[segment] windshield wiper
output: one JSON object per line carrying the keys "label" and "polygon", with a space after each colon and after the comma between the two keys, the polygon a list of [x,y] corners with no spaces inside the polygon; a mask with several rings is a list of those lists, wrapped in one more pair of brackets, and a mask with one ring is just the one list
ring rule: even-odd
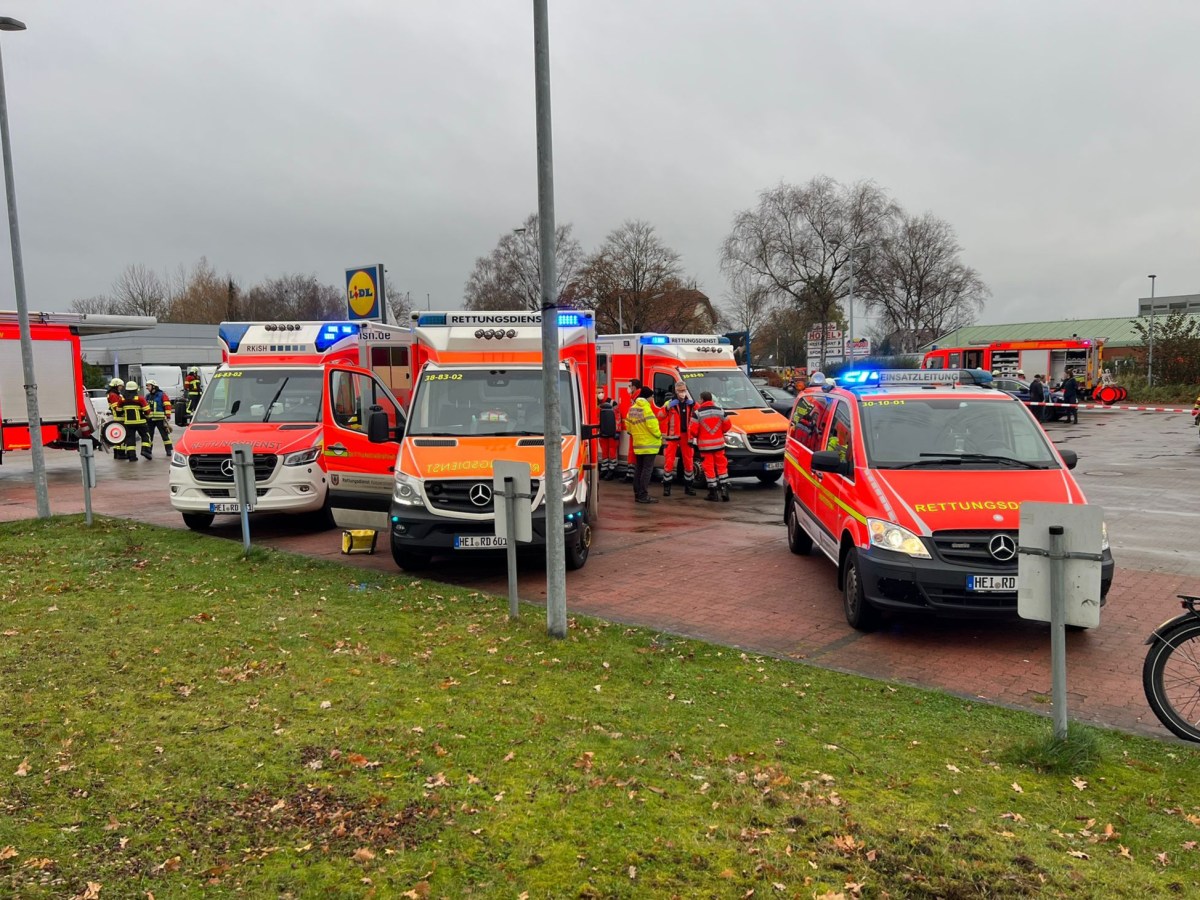
{"label": "windshield wiper", "polygon": [[990,462],[1031,469],[1042,469],[1043,466],[1023,460],[1008,456],[964,452],[960,453],[948,452],[926,452],[919,454],[923,459],[891,467],[897,469],[934,465],[950,462],[960,464],[965,461],[974,462]]}
{"label": "windshield wiper", "polygon": [[265,414],[262,420],[264,424],[269,420],[274,409],[276,403],[279,399],[286,385],[291,377],[285,377],[279,387],[272,399],[266,408]]}

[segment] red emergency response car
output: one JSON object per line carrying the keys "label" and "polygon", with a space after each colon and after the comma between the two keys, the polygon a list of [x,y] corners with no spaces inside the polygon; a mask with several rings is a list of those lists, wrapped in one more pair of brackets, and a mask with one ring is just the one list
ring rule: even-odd
{"label": "red emergency response car", "polygon": [[[805,556],[814,544],[836,564],[848,624],[863,631],[876,626],[881,610],[932,612],[945,615],[1015,614],[1017,606],[1017,547],[1020,507],[1025,501],[1085,504],[1085,498],[1070,472],[1078,459],[1073,451],[1055,448],[1026,406],[1004,392],[961,382],[952,371],[911,370],[886,372],[860,370],[844,373],[839,386],[819,376],[797,397],[787,437],[785,519],[791,552]],[[1112,581],[1114,565],[1106,536],[1103,547],[1101,603]]]}

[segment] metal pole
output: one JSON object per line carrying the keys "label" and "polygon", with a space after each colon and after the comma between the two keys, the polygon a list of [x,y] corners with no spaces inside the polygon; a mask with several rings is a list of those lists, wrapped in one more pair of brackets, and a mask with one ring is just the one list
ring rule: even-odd
{"label": "metal pole", "polygon": [[510,477],[505,477],[504,495],[506,499],[506,545],[508,569],[509,613],[510,620],[516,620],[519,616],[519,607],[517,577],[516,520],[515,502],[516,498],[516,488],[514,480]]}
{"label": "metal pole", "polygon": [[849,257],[850,273],[849,296],[849,307],[848,324],[849,330],[848,363],[848,368],[853,370],[854,362],[854,293],[855,283],[854,256],[855,246],[852,244],[850,248]]}
{"label": "metal pole", "polygon": [[35,377],[33,352],[18,222],[7,107],[2,61],[0,59],[0,142],[2,149],[17,309],[22,366],[29,430],[37,512],[39,519],[51,516],[45,467],[43,440]]}
{"label": "metal pole", "polygon": [[1067,736],[1067,704],[1065,626],[1065,574],[1064,527],[1057,525],[1049,528],[1049,554],[1051,570],[1051,652],[1053,720],[1055,737],[1064,741]]}
{"label": "metal pole", "polygon": [[93,448],[90,442],[84,441],[79,444],[79,452],[81,460],[82,476],[85,510],[85,521],[88,526],[92,526],[93,520],[91,494],[91,490],[95,483],[95,467]]}
{"label": "metal pole", "polygon": [[618,332],[622,334],[624,333],[623,322],[623,301],[620,295],[618,295]]}
{"label": "metal pole", "polygon": [[1151,386],[1153,382],[1153,355],[1154,333],[1154,311],[1155,283],[1156,275],[1152,274],[1148,276],[1151,282],[1151,293],[1148,356],[1147,385]]}
{"label": "metal pole", "polygon": [[542,348],[545,436],[544,473],[547,589],[547,631],[553,637],[566,637],[566,615],[565,544],[563,509],[562,460],[559,390],[559,345],[557,316],[555,238],[549,46],[547,0],[533,0],[534,21],[535,81],[540,257],[541,270]]}

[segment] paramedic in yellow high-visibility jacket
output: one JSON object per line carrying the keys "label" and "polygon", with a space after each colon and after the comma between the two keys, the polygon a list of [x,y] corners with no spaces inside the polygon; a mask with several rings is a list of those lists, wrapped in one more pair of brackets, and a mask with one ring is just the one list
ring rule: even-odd
{"label": "paramedic in yellow high-visibility jacket", "polygon": [[658,502],[648,494],[655,462],[662,444],[662,437],[658,419],[650,400],[654,392],[648,387],[642,385],[625,418],[626,430],[630,433],[634,462],[634,476],[633,485],[636,502],[645,504]]}

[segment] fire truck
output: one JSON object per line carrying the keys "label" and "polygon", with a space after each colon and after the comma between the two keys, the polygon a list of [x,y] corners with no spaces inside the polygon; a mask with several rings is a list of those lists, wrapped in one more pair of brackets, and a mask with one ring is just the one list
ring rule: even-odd
{"label": "fire truck", "polygon": [[[155,324],[154,317],[95,315],[64,313],[32,312],[28,315],[43,445],[54,448],[77,449],[81,440],[94,440],[100,424],[85,391],[79,335],[148,328]],[[17,312],[0,310],[0,461],[6,451],[31,449],[31,440]]]}
{"label": "fire truck", "polygon": [[630,403],[627,386],[630,379],[636,378],[654,391],[654,402],[660,406],[673,395],[674,384],[679,380],[685,384],[692,399],[699,403],[701,392],[708,391],[730,419],[732,426],[725,439],[729,473],[730,477],[755,477],[765,483],[775,483],[782,477],[787,428],[787,419],[768,405],[762,395],[735,361],[732,345],[727,337],[715,335],[639,333],[602,336],[598,342],[600,383],[607,396],[617,398],[620,409],[627,409]]}
{"label": "fire truck", "polygon": [[[223,361],[206,386],[188,428],[175,443],[169,478],[170,500],[190,529],[208,529],[216,516],[240,514],[234,486],[233,444],[249,444],[253,449],[256,490],[252,512],[308,513],[328,528],[338,507],[387,509],[392,490],[392,464],[405,419],[403,405],[412,391],[411,332],[407,327],[360,322],[225,322],[218,329]],[[368,436],[368,419],[376,418],[377,441]]]}
{"label": "fire truck", "polygon": [[[1041,374],[1051,381],[1056,381],[1069,368],[1074,370],[1081,383],[1081,398],[1091,398],[1093,390],[1101,386],[1103,378],[1103,338],[1088,339],[1072,338],[1016,341],[997,341],[963,347],[935,347],[925,354],[921,367],[928,369],[984,369],[998,376],[1017,377],[1017,372],[1024,372],[1030,379],[1035,374]],[[1112,392],[1111,398],[1096,397],[1110,403],[1117,399],[1118,389]]]}
{"label": "fire truck", "polygon": [[[387,530],[395,562],[405,570],[425,566],[434,555],[504,548],[504,540],[494,534],[493,461],[500,460],[527,462],[531,465],[534,545],[544,544],[548,527],[563,528],[566,539],[567,568],[580,569],[587,560],[597,516],[596,430],[598,421],[595,324],[589,312],[558,312],[560,423],[548,426],[544,421],[542,378],[541,312],[425,312],[414,314],[413,361],[416,374],[408,422],[395,464],[394,490],[388,520],[337,510],[338,525]],[[564,522],[546,522],[544,476],[545,434],[561,434]]]}

